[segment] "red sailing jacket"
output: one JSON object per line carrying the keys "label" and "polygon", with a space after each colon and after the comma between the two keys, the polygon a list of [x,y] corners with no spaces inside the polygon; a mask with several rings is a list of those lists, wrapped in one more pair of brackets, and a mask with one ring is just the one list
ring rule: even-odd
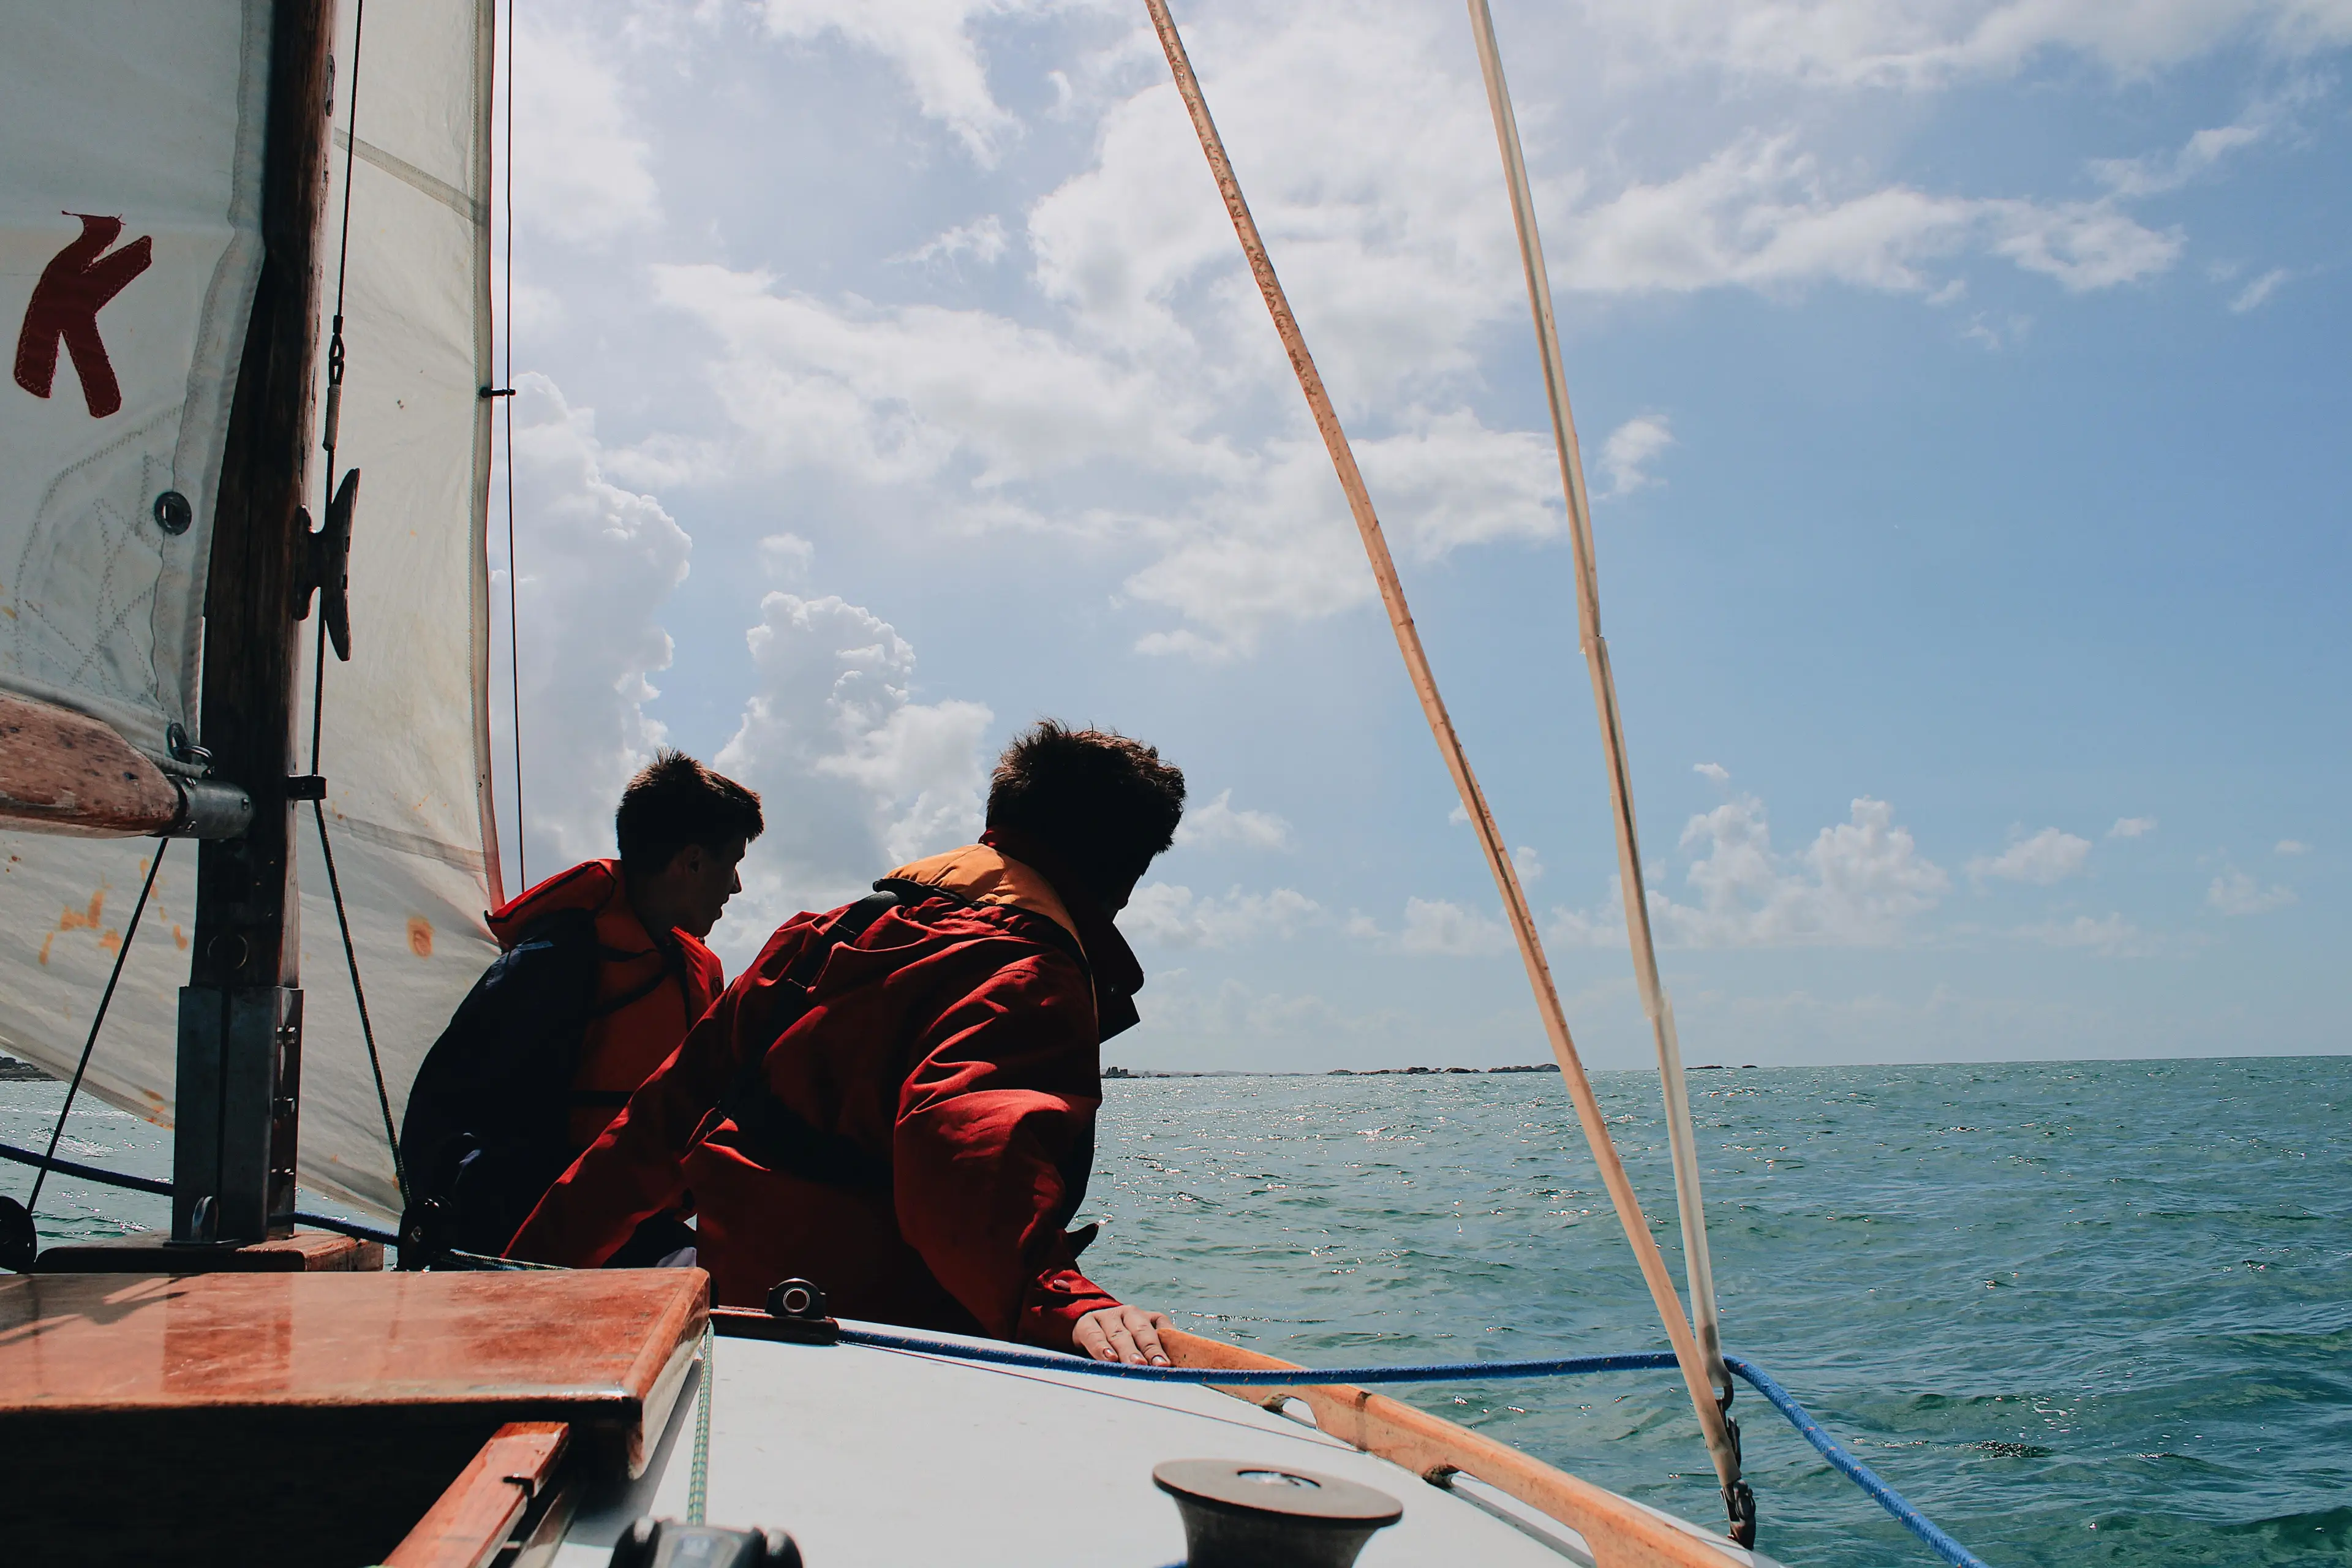
{"label": "red sailing jacket", "polygon": [[[598,1140],[550,1190],[507,1249],[514,1257],[586,1267],[607,1258],[641,1220],[693,1195],[700,1257],[720,1304],[758,1306],[779,1279],[810,1278],[841,1315],[1068,1348],[1078,1318],[1117,1301],[1079,1272],[1065,1230],[1091,1165],[1094,1116],[1099,1101],[1098,1016],[1117,1017],[1141,975],[1108,919],[1088,902],[1077,914],[1039,871],[983,844],[902,868],[888,879],[938,887],[942,896],[903,901],[824,957],[806,1011],[778,1037],[785,973],[837,914],[802,914],[784,925]],[[818,1141],[874,1180],[814,1179],[761,1163],[762,1143],[719,1111],[748,1060],[760,1057],[765,1090]]]}

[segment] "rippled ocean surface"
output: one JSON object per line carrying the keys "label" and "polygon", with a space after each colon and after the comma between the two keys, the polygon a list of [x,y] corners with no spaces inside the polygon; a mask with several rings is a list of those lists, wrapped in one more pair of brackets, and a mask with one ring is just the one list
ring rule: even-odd
{"label": "rippled ocean surface", "polygon": [[[2352,1545],[2352,1058],[1697,1071],[1692,1078],[1727,1343],[1774,1374],[1868,1463],[1997,1568],[2103,1563],[2341,1567]],[[1549,1355],[1663,1348],[1664,1342],[1556,1076],[1153,1079],[1108,1082],[1089,1214],[1111,1222],[1085,1261],[1102,1282],[1202,1331],[1307,1363]],[[1392,1391],[1612,1488],[1711,1525],[1721,1514],[1693,1417],[1670,1373]],[[1738,1402],[1767,1551],[1798,1568],[1932,1563],[1750,1393]],[[1654,1074],[1618,1073],[1595,1080],[1670,1262],[1679,1251]],[[60,1237],[163,1223],[163,1201],[53,1181],[43,1227]],[[77,1111],[67,1153],[161,1175],[169,1164],[163,1136],[136,1120],[95,1107]],[[62,1086],[0,1082],[0,1136],[21,1145],[46,1132]],[[0,1190],[23,1196],[27,1172],[6,1167]]]}
{"label": "rippled ocean surface", "polygon": [[[2352,1545],[2352,1058],[1703,1071],[1691,1074],[1726,1343],[1774,1374],[1870,1465],[1994,1566],[2105,1563],[2342,1567]],[[1108,1083],[1092,1209],[1113,1220],[1086,1261],[1104,1284],[1211,1333],[1306,1363],[1554,1355],[1664,1347],[1664,1340],[1556,1076],[1131,1080]],[[1404,1396],[1607,1486],[1712,1525],[1721,1511],[1686,1398],[1667,1373],[1406,1391]],[[1817,1457],[1752,1391],[1738,1401],[1766,1552],[1808,1568],[1935,1561]],[[1654,1074],[1622,1073],[1595,1079],[1662,1245],[1679,1272],[1679,1243]]]}

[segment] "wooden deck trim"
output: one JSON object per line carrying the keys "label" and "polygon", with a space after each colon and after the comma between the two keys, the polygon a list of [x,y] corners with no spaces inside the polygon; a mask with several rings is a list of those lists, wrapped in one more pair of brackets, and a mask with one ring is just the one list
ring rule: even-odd
{"label": "wooden deck trim", "polygon": [[41,1274],[108,1273],[151,1275],[236,1272],[383,1272],[383,1245],[325,1231],[299,1231],[289,1236],[250,1244],[173,1248],[165,1234],[151,1232],[85,1242],[61,1243],[42,1251],[32,1271]]}
{"label": "wooden deck trim", "polygon": [[[1223,1388],[1219,1391],[1248,1402],[1274,1406],[1293,1396],[1309,1405],[1320,1430],[1438,1484],[1454,1473],[1468,1474],[1581,1534],[1601,1568],[1738,1568],[1748,1560],[1727,1540],[1720,1544],[1681,1529],[1640,1505],[1442,1418],[1349,1385],[1303,1385],[1294,1388]],[[1161,1342],[1180,1366],[1279,1371],[1293,1364],[1181,1331],[1161,1330]]]}
{"label": "wooden deck trim", "polygon": [[487,1568],[505,1545],[516,1525],[551,1479],[569,1445],[570,1426],[553,1422],[509,1423],[494,1434],[384,1562],[383,1568]]}

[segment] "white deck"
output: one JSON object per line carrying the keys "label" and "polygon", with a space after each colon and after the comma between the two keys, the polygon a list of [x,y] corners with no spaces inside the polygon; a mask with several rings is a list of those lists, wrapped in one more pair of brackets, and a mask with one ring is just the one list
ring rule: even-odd
{"label": "white deck", "polygon": [[[1471,1488],[1486,1508],[1292,1420],[1204,1388],[991,1367],[852,1346],[804,1347],[727,1338],[719,1341],[708,1493],[711,1524],[785,1528],[797,1538],[810,1568],[906,1568],[932,1562],[977,1568],[1162,1568],[1183,1562],[1184,1542],[1174,1501],[1153,1488],[1150,1470],[1164,1459],[1238,1458],[1329,1474],[1381,1489],[1403,1504],[1402,1521],[1374,1537],[1360,1560],[1363,1568],[1556,1568],[1591,1562],[1580,1537],[1484,1488]],[[643,1480],[624,1490],[585,1500],[555,1561],[558,1568],[602,1568],[614,1537],[636,1516],[685,1517],[693,1441],[696,1388],[690,1384]],[[1517,1515],[1517,1526],[1487,1510]]]}

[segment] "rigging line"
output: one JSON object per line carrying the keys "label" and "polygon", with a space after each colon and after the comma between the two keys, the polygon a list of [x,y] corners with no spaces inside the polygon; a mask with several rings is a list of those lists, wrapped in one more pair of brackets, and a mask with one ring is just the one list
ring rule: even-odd
{"label": "rigging line", "polygon": [[1738,1471],[1735,1448],[1681,1300],[1614,1144],[1570,1030],[1524,889],[1436,684],[1381,526],[1350,446],[1287,301],[1164,0],[1146,0],[1173,76],[1234,228],[1342,486],[1421,706],[1480,843],[1513,931],[1537,1005],[1589,1146],[1679,1363],[1710,1458],[1728,1496]]}
{"label": "rigging line", "polygon": [[[174,1194],[170,1181],[145,1177],[60,1159],[47,1159],[40,1153],[0,1142],[0,1160],[30,1166],[48,1165],[58,1174],[107,1186],[169,1198]],[[398,1237],[392,1232],[346,1218],[295,1209],[291,1214],[295,1222],[388,1245],[397,1245]]]}
{"label": "rigging line", "polygon": [[[354,29],[348,92],[343,198],[341,217],[335,294],[328,361],[328,385],[322,426],[322,445],[327,455],[324,494],[331,496],[335,480],[334,464],[339,437],[341,395],[346,361],[346,347],[343,332],[354,165],[359,143],[356,118],[363,44],[364,0],[360,0],[354,10]],[[311,754],[312,773],[317,771],[319,740],[314,722]]]}
{"label": "rigging line", "polygon": [[[343,328],[357,135],[357,110],[362,73],[365,0],[360,0],[354,10],[354,28],[346,116],[346,160],[322,444],[326,454],[326,482],[331,495],[339,436],[341,390],[347,360]],[[324,817],[323,800],[313,798],[314,816],[355,1003],[398,1190],[405,1206],[407,1185],[377,1043],[374,1037],[348,917]],[[328,638],[324,601],[327,584],[317,585],[322,601],[314,631],[314,670],[310,759],[310,773],[319,774],[323,732],[323,686]]]}
{"label": "rigging line", "polygon": [[323,814],[323,801],[313,800],[314,816],[358,1015],[399,1194],[404,1209],[408,1203],[408,1184],[388,1096],[378,1045],[373,1034],[348,917]]}
{"label": "rigging line", "polygon": [[89,1062],[170,842],[169,838],[159,838],[138,899],[121,942],[75,1071],[53,1128],[26,1205],[28,1214],[36,1211],[47,1176],[56,1162],[56,1151]]}
{"label": "rigging line", "polygon": [[1660,1068],[1694,1327],[1718,1396],[1727,1401],[1734,1385],[1724,1363],[1695,1136],[1672,1003],[1661,984],[1639,853],[1634,805],[1622,723],[1605,637],[1601,631],[1597,565],[1587,489],[1531,187],[1487,0],[1466,0],[1517,227],[1570,526],[1580,633],[1605,751],[1629,939],[1644,1010],[1652,1025]]}
{"label": "rigging line", "polygon": [[[348,357],[343,331],[355,159],[359,142],[356,117],[363,43],[364,0],[356,5],[346,114],[346,154],[339,238],[334,305],[328,357],[328,384],[322,420],[322,446],[326,455],[322,498],[332,497],[339,437],[341,394]],[[323,604],[315,633],[313,697],[308,771],[314,776],[320,772],[326,637]],[[326,584],[318,587],[323,603]],[[322,517],[331,509],[322,504]]]}
{"label": "rigging line", "polygon": [[715,1331],[707,1317],[701,1344],[701,1362],[695,1441],[692,1453],[687,1506],[687,1523],[699,1527],[706,1523],[711,1409],[713,1400]]}
{"label": "rigging line", "polygon": [[519,668],[519,638],[513,426],[513,267],[515,229],[513,205],[513,153],[517,42],[514,0],[508,0],[505,146],[502,173],[505,233],[502,333],[503,352],[501,384],[510,395],[501,399],[503,427],[509,609],[509,665],[516,805],[515,832],[519,886],[527,889],[527,826],[524,817],[523,762]]}

